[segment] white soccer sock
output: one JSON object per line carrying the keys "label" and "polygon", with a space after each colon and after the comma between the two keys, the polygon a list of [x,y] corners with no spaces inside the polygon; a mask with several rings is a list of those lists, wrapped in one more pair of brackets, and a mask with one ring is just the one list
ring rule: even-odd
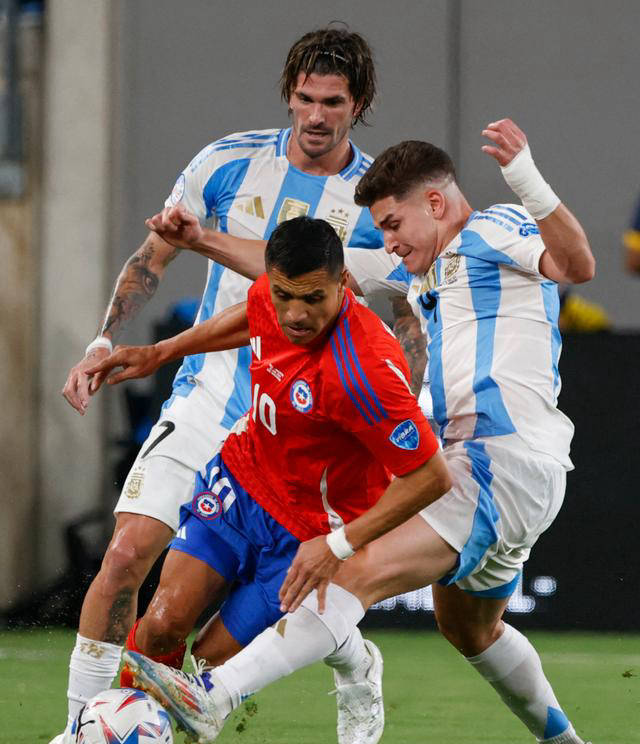
{"label": "white soccer sock", "polygon": [[74,719],[88,700],[104,690],[109,689],[119,669],[122,651],[122,646],[86,638],[77,633],[75,646],[71,655],[69,667],[68,698],[68,723]]}
{"label": "white soccer sock", "polygon": [[[328,588],[326,607],[324,614],[318,614],[315,591],[295,613],[287,615],[255,638],[250,644],[224,664],[214,669],[214,676],[228,692],[229,698],[220,710],[222,715],[239,706],[243,700],[273,682],[332,653],[345,642],[350,632],[365,613],[357,597],[332,583]],[[214,686],[212,693],[217,704],[225,696]]]}
{"label": "white soccer sock", "polygon": [[505,623],[505,629],[500,638],[481,654],[466,658],[474,667],[496,690],[506,704],[522,721],[539,741],[549,744],[584,744],[583,740],[578,737],[566,715],[562,710],[544,673],[539,656],[528,640],[514,628]]}
{"label": "white soccer sock", "polygon": [[363,681],[370,666],[371,659],[359,630],[356,626],[349,635],[345,642],[333,653],[324,658],[324,662],[335,670],[340,684],[351,684]]}

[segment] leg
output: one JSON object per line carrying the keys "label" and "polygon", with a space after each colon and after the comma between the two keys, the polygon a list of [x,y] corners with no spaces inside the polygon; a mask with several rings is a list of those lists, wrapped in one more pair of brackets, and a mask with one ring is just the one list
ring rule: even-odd
{"label": "leg", "polygon": [[120,513],[117,517],[114,534],[105,554],[100,570],[86,594],[80,618],[79,632],[83,637],[99,640],[118,645],[122,645],[135,619],[137,604],[137,593],[153,564],[171,539],[172,529],[158,520],[137,514]]}
{"label": "leg", "polygon": [[171,529],[156,519],[135,514],[120,513],[117,518],[115,531],[104,558],[100,571],[92,583],[84,600],[76,643],[70,659],[68,690],[68,722],[72,721],[87,700],[102,691],[109,688],[118,671],[123,643],[135,618],[138,590],[149,570],[166,545],[172,533]]}
{"label": "leg", "polygon": [[225,578],[203,561],[179,550],[170,550],[165,561],[158,587],[145,614],[141,619],[137,628],[135,642],[138,650],[148,656],[153,657],[167,654],[183,643],[193,628],[197,619],[207,605],[219,596],[224,591],[226,584]]}
{"label": "leg", "polygon": [[509,708],[528,728],[537,740],[557,744],[584,744],[562,710],[545,675],[537,652],[525,637],[501,619],[509,598],[491,599],[472,595],[455,586],[434,585],[434,598],[437,622],[442,633],[495,689]]}
{"label": "leg", "polygon": [[236,640],[226,628],[220,617],[220,613],[218,611],[200,630],[192,646],[192,653],[196,659],[205,658],[208,665],[215,666],[221,665],[241,650],[245,646]]}

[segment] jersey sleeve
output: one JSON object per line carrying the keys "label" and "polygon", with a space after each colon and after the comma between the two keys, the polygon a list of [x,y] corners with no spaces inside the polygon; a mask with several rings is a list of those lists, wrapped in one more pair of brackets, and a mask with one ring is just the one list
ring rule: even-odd
{"label": "jersey sleeve", "polygon": [[[256,142],[263,144],[275,139],[277,130],[266,130],[262,132],[248,132],[232,134],[211,143],[202,149],[179,175],[171,193],[165,202],[165,206],[172,206],[181,203],[202,221],[217,216],[221,218],[226,211],[246,173],[251,158],[255,153]],[[223,223],[219,228],[227,231]]]}
{"label": "jersey sleeve", "polygon": [[539,234],[539,229],[534,219],[522,205],[510,204],[496,204],[481,212],[474,212],[465,226],[463,233],[469,232],[478,237],[474,249],[482,259],[510,266],[529,273],[540,274],[539,265],[545,246]]}
{"label": "jersey sleeve", "polygon": [[[367,328],[356,345],[348,323],[344,323],[331,337],[334,370],[333,385],[334,410],[343,428],[355,435],[396,477],[408,474],[426,462],[438,449],[438,443],[417,402],[410,389],[408,380],[409,372],[400,346],[381,322],[378,329]],[[387,339],[381,339],[380,333],[388,335]]]}
{"label": "jersey sleeve", "polygon": [[179,175],[170,194],[165,201],[165,207],[171,207],[180,204],[184,206],[202,221],[211,216],[208,212],[204,197],[204,191],[209,175],[212,170],[213,163],[216,143],[215,142],[208,145],[199,152]]}
{"label": "jersey sleeve", "polygon": [[345,264],[365,297],[382,292],[389,294],[399,294],[406,295],[412,276],[405,268],[400,258],[394,254],[388,254],[384,248],[358,248],[346,246],[344,250]]}

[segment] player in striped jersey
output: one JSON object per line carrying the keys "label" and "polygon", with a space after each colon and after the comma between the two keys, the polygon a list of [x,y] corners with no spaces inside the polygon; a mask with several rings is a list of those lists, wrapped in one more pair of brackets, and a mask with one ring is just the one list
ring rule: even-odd
{"label": "player in striped jersey", "polygon": [[[584,744],[554,695],[535,649],[523,635],[501,619],[533,545],[557,514],[563,501],[573,425],[557,408],[559,352],[557,283],[580,283],[593,277],[595,263],[582,227],[541,176],[532,159],[524,133],[508,118],[489,125],[482,133],[492,141],[482,149],[497,160],[508,183],[523,204],[499,204],[474,212],[456,183],[454,167],[447,153],[425,142],[404,142],[383,152],[360,183],[355,195],[358,203],[370,206],[376,222],[384,231],[386,250],[400,256],[411,279],[410,300],[426,331],[434,410],[453,483],[451,490],[417,515],[348,559],[333,580],[366,607],[385,598],[432,583],[437,623],[442,633],[489,683],[539,742],[550,744]],[[266,630],[236,656],[212,671],[218,685],[204,697],[198,674],[188,682],[213,717],[224,715],[266,684],[324,656],[331,647],[295,612],[311,586],[318,586],[323,577],[316,567],[317,545],[303,542],[279,594],[289,613],[284,633]],[[439,575],[434,554],[442,539],[458,554],[454,568]],[[150,667],[150,676],[163,673]]]}
{"label": "player in striped jersey", "polygon": [[[333,226],[345,246],[347,265],[358,280],[368,254],[383,250],[381,235],[374,227],[368,210],[354,205],[354,188],[371,161],[349,138],[349,130],[366,116],[375,94],[375,72],[369,46],[359,34],[330,28],[308,33],[292,46],[283,70],[281,90],[291,113],[291,128],[250,131],[223,137],[201,150],[179,176],[166,205],[186,205],[200,220],[213,219],[216,239],[221,246],[240,237],[263,253],[265,242],[277,224],[300,214],[323,217]],[[211,357],[200,353],[186,358],[175,379],[172,392],[130,472],[117,505],[115,530],[100,570],[85,596],[76,644],[71,659],[68,696],[70,721],[88,698],[109,687],[120,663],[121,647],[135,620],[138,588],[177,527],[180,504],[190,498],[195,474],[209,461],[214,443],[222,439],[250,404],[248,346]],[[97,384],[85,371],[110,352],[113,339],[154,293],[166,269],[180,251],[153,231],[121,270],[98,337],[88,347],[84,359],[71,369],[62,394],[83,415]],[[220,263],[209,261],[206,283],[196,323],[245,298],[249,282]],[[179,665],[184,646],[170,658]]]}

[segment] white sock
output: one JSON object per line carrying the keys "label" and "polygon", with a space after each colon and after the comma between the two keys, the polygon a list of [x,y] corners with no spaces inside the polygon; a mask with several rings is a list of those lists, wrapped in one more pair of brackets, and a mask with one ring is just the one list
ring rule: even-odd
{"label": "white sock", "polygon": [[[315,591],[295,613],[286,615],[274,625],[256,637],[250,644],[224,664],[215,668],[214,675],[228,693],[229,698],[220,711],[222,715],[240,705],[242,701],[272,682],[331,654],[344,643],[356,624],[363,618],[364,610],[360,602],[354,595],[332,583],[328,588],[326,607],[324,614],[318,614]],[[224,697],[220,689],[217,694],[213,687],[214,700]]]}
{"label": "white sock", "polygon": [[351,684],[363,681],[371,663],[371,657],[367,650],[360,632],[356,626],[345,641],[336,651],[324,658],[324,663],[333,668],[336,673],[338,684]]}
{"label": "white sock", "polygon": [[562,710],[544,673],[539,656],[528,640],[514,628],[505,623],[505,630],[501,637],[481,654],[467,659],[474,667],[496,690],[506,704],[527,727],[539,742],[543,741],[550,744],[584,744],[583,740],[578,737],[567,717]]}
{"label": "white sock", "polygon": [[109,689],[119,669],[122,651],[122,647],[109,643],[89,639],[77,634],[75,646],[71,655],[69,667],[68,698],[68,724],[74,719],[88,700],[104,690]]}

